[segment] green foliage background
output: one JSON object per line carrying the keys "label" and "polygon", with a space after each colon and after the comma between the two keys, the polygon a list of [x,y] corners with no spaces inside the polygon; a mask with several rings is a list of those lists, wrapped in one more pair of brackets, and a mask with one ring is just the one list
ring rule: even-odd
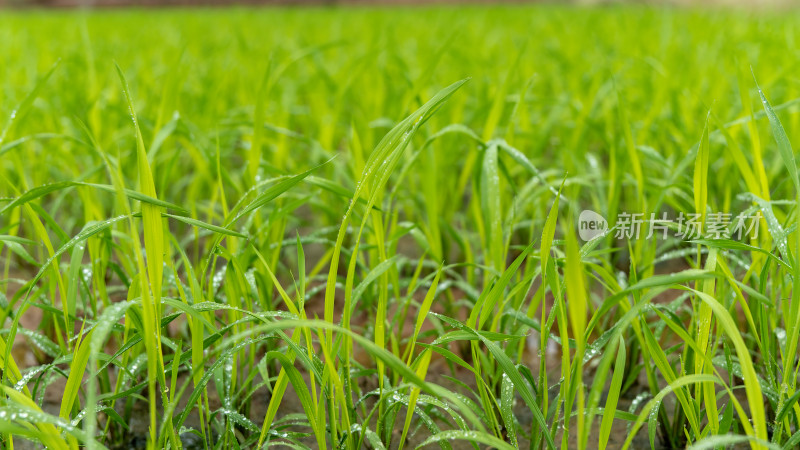
{"label": "green foliage background", "polygon": [[[796,360],[800,303],[796,204],[798,181],[792,146],[798,134],[797,13],[660,9],[639,7],[457,6],[430,8],[322,8],[0,12],[0,298],[3,446],[29,438],[55,448],[129,445],[140,434],[150,447],[187,446],[190,434],[203,446],[225,448],[290,443],[297,447],[392,447],[473,443],[492,447],[573,448],[642,445],[717,447],[738,443],[789,448],[800,443]],[[616,240],[613,233],[587,243],[577,241],[574,217],[589,208],[614,221],[618,213],[762,212],[760,234],[752,240]],[[64,392],[59,404],[43,400],[47,389]],[[137,414],[148,417],[142,432],[130,427]],[[285,406],[292,396],[304,412]]]}

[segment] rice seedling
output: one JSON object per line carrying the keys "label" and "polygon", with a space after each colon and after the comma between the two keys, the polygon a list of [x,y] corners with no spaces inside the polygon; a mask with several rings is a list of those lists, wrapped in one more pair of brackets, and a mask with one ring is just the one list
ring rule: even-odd
{"label": "rice seedling", "polygon": [[0,249],[0,445],[4,448],[431,448],[794,448],[800,445],[799,362],[800,316],[798,210],[800,185],[794,153],[800,133],[799,92],[788,53],[798,36],[796,12],[686,10],[625,6],[577,8],[539,6],[434,7],[0,12]]}

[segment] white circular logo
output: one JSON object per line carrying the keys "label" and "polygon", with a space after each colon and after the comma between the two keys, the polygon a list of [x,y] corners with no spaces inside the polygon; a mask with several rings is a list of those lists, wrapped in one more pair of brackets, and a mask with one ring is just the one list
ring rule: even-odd
{"label": "white circular logo", "polygon": [[580,238],[585,241],[588,241],[596,237],[605,233],[608,229],[608,224],[605,218],[598,213],[591,210],[584,210],[579,214],[578,225],[578,229]]}

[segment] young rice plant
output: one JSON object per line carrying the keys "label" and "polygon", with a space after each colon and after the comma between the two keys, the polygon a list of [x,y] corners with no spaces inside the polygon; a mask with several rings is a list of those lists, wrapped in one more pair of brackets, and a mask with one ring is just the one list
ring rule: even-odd
{"label": "young rice plant", "polygon": [[[794,54],[800,34],[798,12],[701,11],[636,7],[462,6],[436,7],[0,12],[0,447],[5,448],[374,448],[722,448],[787,449],[800,447],[800,287],[799,181],[794,149],[800,146],[800,93]],[[600,229],[587,238],[586,216]],[[752,217],[743,235],[736,217]]]}

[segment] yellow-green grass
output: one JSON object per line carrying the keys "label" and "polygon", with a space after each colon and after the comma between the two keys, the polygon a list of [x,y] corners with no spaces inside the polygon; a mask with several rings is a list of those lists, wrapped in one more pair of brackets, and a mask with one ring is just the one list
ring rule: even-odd
{"label": "yellow-green grass", "polygon": [[[718,447],[793,448],[800,444],[797,341],[800,337],[798,204],[800,186],[793,149],[800,139],[799,90],[795,53],[800,13],[660,9],[637,7],[572,8],[543,6],[509,6],[0,12],[0,370],[0,445],[9,449],[31,440],[53,448],[144,446],[150,447],[257,448],[281,444],[301,448],[401,448],[415,446],[517,448]],[[614,231],[587,242],[579,240],[577,218],[589,208],[615,224],[619,213],[696,214],[706,223],[714,212],[761,214],[757,237],[741,239],[680,238],[616,239]]]}

